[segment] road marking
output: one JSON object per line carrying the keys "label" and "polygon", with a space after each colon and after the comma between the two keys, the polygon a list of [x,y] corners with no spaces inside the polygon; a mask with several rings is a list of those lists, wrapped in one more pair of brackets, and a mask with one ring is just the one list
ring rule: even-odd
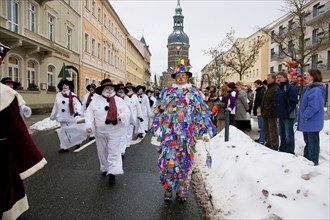
{"label": "road marking", "polygon": [[76,153],[81,151],[82,150],[95,142],[95,139],[89,142],[77,149],[72,152],[75,152]]}

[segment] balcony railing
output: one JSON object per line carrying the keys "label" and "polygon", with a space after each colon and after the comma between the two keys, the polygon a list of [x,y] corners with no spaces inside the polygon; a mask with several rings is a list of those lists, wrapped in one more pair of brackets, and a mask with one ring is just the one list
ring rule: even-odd
{"label": "balcony railing", "polygon": [[276,53],[272,53],[271,56],[270,60],[273,61],[277,61],[282,60],[286,57],[284,53],[279,53],[281,54]]}

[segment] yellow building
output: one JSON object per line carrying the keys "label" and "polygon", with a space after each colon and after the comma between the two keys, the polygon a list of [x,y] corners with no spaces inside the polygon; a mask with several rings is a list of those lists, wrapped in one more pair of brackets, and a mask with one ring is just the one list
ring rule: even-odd
{"label": "yellow building", "polygon": [[55,97],[56,91],[55,89],[60,79],[58,75],[63,65],[63,63],[69,67],[70,79],[74,80],[77,89],[79,63],[80,45],[80,35],[81,31],[80,22],[80,17],[81,1],[55,0],[57,1],[47,0],[10,0],[6,1],[0,1],[0,42],[5,45],[11,48],[0,67],[0,78],[6,77],[10,77],[15,81],[20,82],[21,86],[18,91],[23,97],[29,106],[35,110],[42,108],[48,108],[52,107]]}
{"label": "yellow building", "polygon": [[128,38],[127,49],[127,60],[126,77],[126,81],[131,83],[136,86],[139,85],[143,85],[144,83],[144,63],[145,65],[144,58],[144,44],[139,41],[130,35]]}
{"label": "yellow building", "polygon": [[126,78],[126,56],[127,38],[129,34],[124,25],[111,5],[109,1],[97,0],[85,0],[82,5],[82,47],[80,73],[81,75],[79,96],[83,96],[86,92],[86,86],[92,82],[98,85],[105,78],[110,78],[114,83],[118,83],[120,81],[125,82]]}

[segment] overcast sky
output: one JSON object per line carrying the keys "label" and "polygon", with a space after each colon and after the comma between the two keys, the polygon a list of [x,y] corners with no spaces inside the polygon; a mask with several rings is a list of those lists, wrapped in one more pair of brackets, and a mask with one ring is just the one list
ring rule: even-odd
{"label": "overcast sky", "polygon": [[[211,1],[197,0],[181,0],[182,13],[184,17],[184,32],[189,36],[190,42],[189,56],[193,74],[200,74],[201,70],[206,64],[210,62],[211,58],[203,53],[203,51],[218,44],[232,28],[236,32],[235,37],[247,37],[256,32],[257,26],[263,27],[285,14],[281,9],[284,3],[279,0],[257,0],[253,1],[249,0],[215,0]],[[126,28],[132,36],[140,40],[143,34],[152,55],[151,60],[151,72],[158,75],[167,70],[167,41],[168,37],[173,31],[173,18],[178,0],[147,0],[143,1],[135,0],[110,0],[111,5],[113,6]]]}

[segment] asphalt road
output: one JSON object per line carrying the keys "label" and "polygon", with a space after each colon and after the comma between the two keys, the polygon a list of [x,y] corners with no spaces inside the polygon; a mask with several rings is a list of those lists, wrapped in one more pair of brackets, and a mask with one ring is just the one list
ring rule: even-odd
{"label": "asphalt road", "polygon": [[24,181],[30,207],[28,211],[21,216],[19,220],[58,219],[64,220],[69,219],[137,219],[202,219],[201,209],[197,205],[196,199],[192,191],[189,192],[187,202],[183,203],[177,202],[174,195],[171,201],[163,201],[164,191],[162,187],[159,183],[159,177],[158,170],[156,166],[157,160],[157,156],[156,147],[150,144],[151,135],[149,133],[143,141],[127,149],[124,160],[124,175],[117,176],[115,185],[109,187],[107,177],[102,176],[99,170],[99,165],[95,143],[77,153],[73,152],[72,148],[68,153],[58,154],[59,142],[57,135],[54,131],[38,132],[33,137],[43,155],[49,163],[45,167]]}

